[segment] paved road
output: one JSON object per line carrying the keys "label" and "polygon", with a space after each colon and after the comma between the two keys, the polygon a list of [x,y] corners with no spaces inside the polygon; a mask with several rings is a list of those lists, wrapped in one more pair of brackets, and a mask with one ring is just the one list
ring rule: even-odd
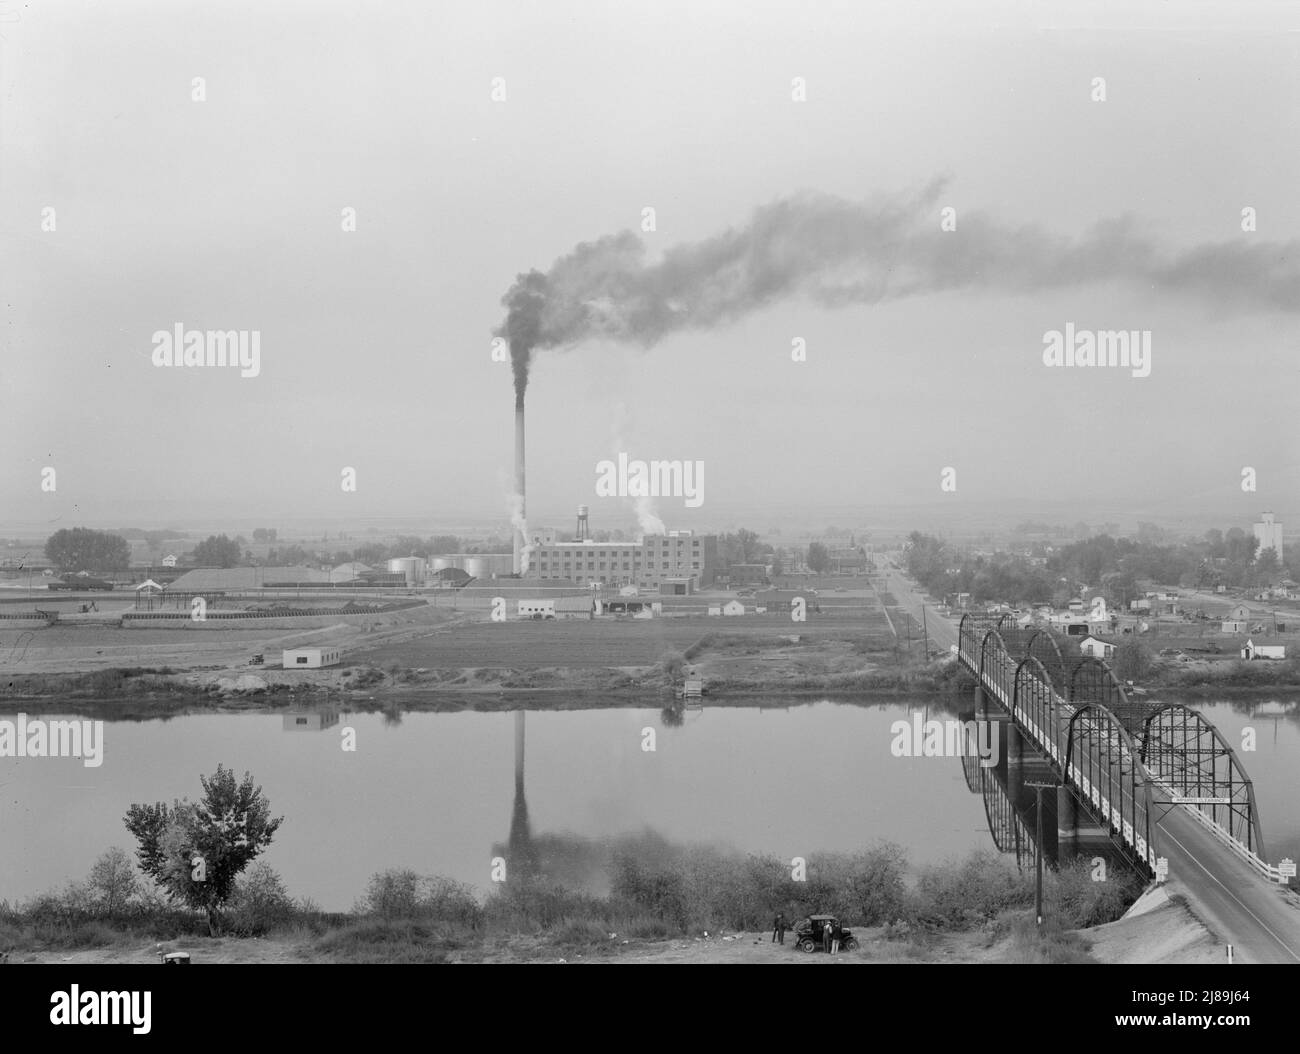
{"label": "paved road", "polygon": [[958,643],[959,621],[952,621],[939,614],[934,604],[926,599],[920,587],[900,571],[887,566],[883,570],[886,588],[892,594],[901,608],[916,619],[919,624],[922,620],[922,605],[926,606],[924,620],[929,636],[932,650],[947,652]]}
{"label": "paved road", "polygon": [[1300,896],[1268,882],[1228,850],[1180,806],[1175,806],[1157,823],[1159,852],[1169,860],[1171,890],[1184,894],[1194,912],[1226,944],[1233,944],[1235,962],[1300,964]]}

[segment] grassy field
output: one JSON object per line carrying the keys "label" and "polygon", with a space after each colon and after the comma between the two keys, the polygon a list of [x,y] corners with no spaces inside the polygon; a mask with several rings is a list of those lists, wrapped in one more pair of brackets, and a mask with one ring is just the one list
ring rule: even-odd
{"label": "grassy field", "polygon": [[792,635],[814,640],[858,636],[886,648],[893,645],[883,615],[855,613],[851,615],[810,615],[808,622],[796,624],[774,615],[725,618],[665,618],[637,621],[611,621],[576,619],[548,621],[468,622],[413,639],[384,645],[360,653],[358,658],[386,669],[392,663],[408,667],[503,667],[522,669],[545,667],[613,667],[653,665],[668,652],[683,652],[709,634],[743,635],[761,642],[776,643]]}

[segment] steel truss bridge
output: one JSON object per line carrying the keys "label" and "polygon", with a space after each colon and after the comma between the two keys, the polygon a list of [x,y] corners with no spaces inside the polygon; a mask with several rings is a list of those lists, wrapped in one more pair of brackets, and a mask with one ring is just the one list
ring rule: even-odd
{"label": "steel truss bridge", "polygon": [[1016,728],[1050,764],[1057,779],[1100,821],[1113,844],[1136,866],[1153,875],[1164,852],[1161,829],[1162,818],[1172,810],[1186,811],[1223,847],[1268,881],[1286,882],[1279,867],[1266,863],[1253,785],[1232,748],[1217,729],[1198,712],[1180,704],[1157,704],[1131,698],[1105,662],[1093,658],[1063,654],[1054,635],[1044,629],[1018,627],[1009,615],[966,614],[959,629],[959,662],[976,677],[981,702],[996,700],[1013,720]]}

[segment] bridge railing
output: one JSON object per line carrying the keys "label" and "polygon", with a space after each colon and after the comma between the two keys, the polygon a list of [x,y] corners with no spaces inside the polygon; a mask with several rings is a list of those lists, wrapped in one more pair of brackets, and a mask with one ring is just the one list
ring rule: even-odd
{"label": "bridge railing", "polygon": [[[1285,884],[1294,870],[1294,863],[1286,860],[1287,867],[1267,863],[1252,846],[1263,847],[1251,782],[1217,729],[1193,710],[1197,735],[1212,735],[1218,742],[1213,754],[1227,764],[1226,774],[1183,769],[1183,797],[1197,779],[1228,790],[1229,802],[1207,805],[1178,802],[1180,791],[1170,784],[1165,757],[1154,771],[1146,762],[1152,718],[1165,711],[1183,707],[1164,707],[1145,718],[1140,749],[1119,713],[1131,722],[1126,695],[1106,664],[1095,660],[1061,664],[1059,650],[1045,650],[1038,634],[1012,628],[1006,615],[966,614],[959,628],[958,660],[977,677],[983,689],[1002,703],[1042,753],[1046,754],[1147,866],[1154,869],[1157,856],[1151,792],[1154,787],[1186,810],[1233,853],[1265,879]],[[1218,821],[1219,809],[1240,828],[1244,838]],[[1018,660],[1007,645],[1008,635],[1026,654]],[[1049,672],[1039,657],[1044,655],[1062,669]],[[1057,682],[1068,683],[1073,701],[1057,690]],[[1198,746],[1190,755],[1198,760],[1208,752]]]}
{"label": "bridge railing", "polygon": [[1014,658],[1005,644],[1001,626],[1027,649],[1032,648],[1034,632],[1011,629],[1007,616],[967,615],[962,620],[959,632],[959,661],[977,675],[983,688],[1003,704],[1041,752],[1050,757],[1068,781],[1078,789],[1143,864],[1154,870],[1157,857],[1146,774],[1130,737],[1115,716],[1102,705],[1075,706],[1058,693],[1040,660]]}

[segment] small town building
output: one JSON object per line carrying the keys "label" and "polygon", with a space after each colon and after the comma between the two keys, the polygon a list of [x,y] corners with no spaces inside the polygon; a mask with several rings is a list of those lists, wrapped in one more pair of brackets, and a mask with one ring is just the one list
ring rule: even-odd
{"label": "small town building", "polygon": [[1252,640],[1248,639],[1240,654],[1241,658],[1246,660],[1263,659],[1285,659],[1285,645],[1256,645]]}
{"label": "small town building", "polygon": [[523,618],[556,618],[555,599],[520,599],[518,603],[518,617]]}
{"label": "small town building", "polygon": [[1115,645],[1111,643],[1090,635],[1080,643],[1080,653],[1098,659],[1107,660],[1111,659],[1115,652]]}
{"label": "small town building", "polygon": [[739,616],[745,614],[745,607],[739,600],[731,600],[722,606],[722,616]]}
{"label": "small town building", "polygon": [[316,648],[284,650],[282,664],[284,669],[312,669],[338,665],[341,660],[341,651],[337,648]]}
{"label": "small town building", "polygon": [[1221,632],[1228,634],[1238,634],[1247,632],[1249,628],[1247,620],[1241,619],[1227,618],[1221,624]]}

